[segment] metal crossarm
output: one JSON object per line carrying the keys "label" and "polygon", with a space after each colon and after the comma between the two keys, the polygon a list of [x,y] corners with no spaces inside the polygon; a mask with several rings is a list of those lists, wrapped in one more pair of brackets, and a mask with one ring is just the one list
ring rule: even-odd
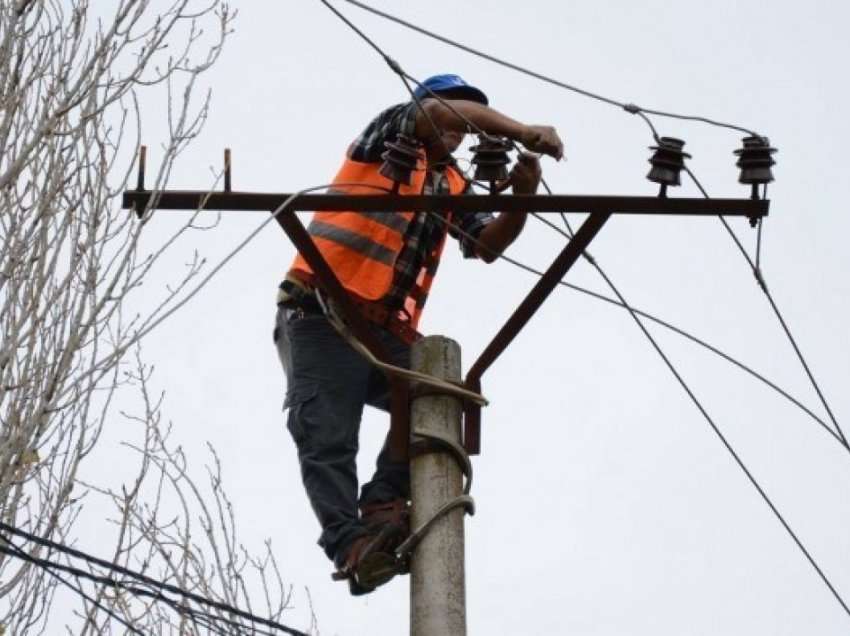
{"label": "metal crossarm", "polygon": [[[591,215],[485,349],[468,373],[464,384],[470,390],[480,393],[482,376],[526,324],[587,247],[595,235],[613,214],[636,214],[676,216],[738,216],[748,218],[752,224],[768,215],[769,201],[762,199],[724,199],[575,195],[420,195],[331,193],[297,195],[276,219],[289,238],[316,274],[320,286],[330,297],[355,336],[380,361],[389,362],[386,352],[372,332],[368,323],[323,257],[295,212],[302,211],[356,211],[378,213],[382,212],[451,210],[455,214],[489,211],[512,213],[531,211],[546,213],[579,212]],[[124,191],[122,204],[125,209],[134,209],[140,215],[151,205],[157,210],[215,210],[272,212],[293,195],[286,193],[268,193],[221,191],[152,191],[144,189],[143,166],[142,159],[137,190]],[[391,397],[390,449],[397,459],[407,458],[409,435],[409,387],[406,381],[388,374]],[[463,442],[468,454],[480,453],[480,406],[466,403]],[[229,187],[229,161],[226,160],[226,182]]]}
{"label": "metal crossarm", "polygon": [[[743,216],[754,220],[768,215],[769,201],[760,199],[667,198],[638,196],[551,195],[417,195],[378,194],[306,194],[297,196],[288,209],[294,211],[355,211],[374,212],[450,210],[454,213],[531,211],[547,213],[560,212],[667,215],[726,216]],[[123,205],[124,209],[135,208],[140,214],[154,195],[157,210],[187,210],[272,211],[284,202],[292,193],[173,191],[130,190],[123,193]]]}

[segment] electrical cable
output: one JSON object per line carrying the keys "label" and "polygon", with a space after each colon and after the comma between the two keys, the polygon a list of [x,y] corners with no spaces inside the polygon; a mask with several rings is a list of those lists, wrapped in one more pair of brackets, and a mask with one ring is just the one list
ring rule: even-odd
{"label": "electrical cable", "polygon": [[330,183],[303,189],[292,194],[271,213],[270,217],[265,220],[233,249],[190,291],[178,302],[153,322],[133,335],[128,342],[93,365],[87,373],[90,374],[99,368],[124,354],[130,346],[139,341],[185,305],[194,297],[240,252],[263,231],[265,227],[283,213],[298,196],[318,190],[322,190],[334,187],[342,187],[355,186],[371,188],[386,193],[390,192],[387,188],[363,183]]}
{"label": "electrical cable", "polygon": [[[468,127],[485,136],[490,137],[487,133],[456,110],[452,106],[449,102],[423,85],[415,78],[403,71],[396,61],[383,51],[376,43],[326,0],[319,0],[351,28],[375,50],[386,61],[393,71],[397,73],[402,80],[406,88],[417,105],[418,109],[425,115],[435,133],[439,136],[440,131],[428,112],[422,107],[421,100],[418,99],[410,87],[407,80],[413,81],[420,87],[424,88],[429,93],[431,97],[435,98],[448,108],[466,123]],[[810,410],[777,386],[752,370],[711,346],[679,329],[641,311],[640,315],[659,323],[673,330],[716,353],[758,378],[802,409],[809,415],[814,418],[816,422],[822,426],[846,448],[850,450],[842,433],[838,438],[833,431],[819,418]],[[637,109],[634,112],[642,117],[651,129],[653,137],[657,141],[659,137],[651,121]],[[722,126],[732,128],[755,135],[752,131],[730,125],[704,120],[709,123],[713,123]],[[563,85],[564,88],[574,89],[587,95],[593,97],[600,97],[593,94],[584,92],[580,89],[576,89],[568,85]],[[595,262],[592,256],[589,252],[585,251],[583,255],[591,264]],[[569,222],[562,212],[561,217],[571,234],[572,232]],[[372,9],[360,3],[347,0],[360,7],[368,10]],[[541,180],[548,193],[552,193],[551,189],[548,185],[545,180]],[[756,268],[756,276],[762,286],[765,285],[757,269]],[[615,300],[602,296],[601,298],[619,305],[619,303]],[[547,81],[551,81],[560,84],[555,80],[541,76],[540,79]],[[513,148],[520,152],[519,147],[515,142],[511,141]],[[402,21],[400,23],[415,29],[419,28]],[[441,36],[437,36],[428,32],[424,33],[441,40]],[[734,235],[733,236],[745,255],[743,247]],[[619,105],[621,104],[605,98],[600,99]],[[390,19],[395,19],[391,16],[378,12],[381,15]],[[731,232],[723,217],[720,217],[729,230]],[[576,287],[562,281],[562,283],[574,288]],[[827,410],[834,422],[831,412],[827,406]],[[527,71],[517,66],[516,70]],[[693,119],[705,120],[704,118],[693,117]],[[492,60],[501,63],[503,62],[495,58]],[[686,116],[678,116],[681,118],[689,118]],[[579,291],[587,292],[579,287]],[[477,51],[469,51],[477,54]],[[532,72],[529,72],[535,76],[538,76]],[[621,105],[624,107],[632,105]],[[509,63],[504,63],[512,67]],[[464,45],[460,45],[462,49]],[[687,167],[689,173],[693,177]]]}
{"label": "electrical cable", "polygon": [[410,87],[407,80],[414,82],[419,88],[423,88],[431,97],[436,99],[464,122],[469,129],[487,138],[492,138],[489,134],[456,109],[451,103],[424,85],[417,79],[404,71],[396,60],[391,57],[385,52],[370,38],[337,9],[326,0],[319,0],[326,6],[378,53],[388,65],[400,78],[418,107],[428,120],[439,138],[439,129],[427,112],[422,106],[421,102]]}
{"label": "electrical cable", "polygon": [[0,541],[8,545],[0,545],[0,553],[32,563],[34,565],[42,567],[48,574],[67,587],[123,625],[132,633],[144,636],[142,632],[108,608],[103,605],[97,600],[89,596],[79,585],[75,585],[50,569],[45,567],[40,564],[41,559],[33,557],[7,538],[0,536]]}
{"label": "electrical cable", "polygon": [[614,293],[621,301],[658,354],[702,415],[742,471],[795,543],[844,610],[850,617],[850,609],[838,592],[766,493],[739,456],[680,374],[637,315],[628,305],[622,295],[601,268],[597,267],[598,271]]}
{"label": "electrical cable", "polygon": [[[647,319],[683,337],[715,354],[760,381],[786,399],[801,410],[842,446],[842,448],[846,448],[841,439],[832,428],[799,400],[763,375],[729,354],[679,327],[645,311],[632,307],[633,311],[643,318]],[[617,300],[567,282],[562,280],[560,284],[608,303],[624,308],[627,308]],[[535,218],[560,232],[551,222],[539,215],[535,214]],[[564,236],[570,237],[565,231]]]}
{"label": "electrical cable", "polygon": [[[785,334],[796,354],[807,376],[844,446],[850,451],[850,445],[827,400],[813,374],[808,363],[790,329],[783,315],[770,292],[760,269],[747,252],[742,243],[722,214],[717,216],[747,262],[759,285],[766,297]],[[705,198],[710,198],[706,190],[691,170],[686,166],[686,171]]]}
{"label": "electrical cable", "polygon": [[381,361],[373,355],[371,351],[353,335],[345,323],[336,313],[330,304],[322,297],[321,293],[317,288],[316,298],[329,322],[348,343],[374,366],[384,371],[388,374],[433,387],[444,393],[470,401],[480,406],[486,406],[490,403],[485,397],[477,393],[439,378],[387,363]]}
{"label": "electrical cable", "polygon": [[[621,102],[561,81],[478,50],[428,30],[390,14],[355,0],[344,0],[352,5],[424,35],[476,56],[544,82],[584,96],[619,108],[633,114],[650,114],[663,117],[700,122],[714,126],[738,131],[754,136],[761,136],[750,129],[736,125],[723,122],[701,116],[687,115],[653,109],[644,108],[634,104]],[[653,131],[653,135],[657,138],[657,133],[647,117],[643,117]],[[326,4],[326,0],[320,0]]]}
{"label": "electrical cable", "polygon": [[[846,450],[850,450],[845,445],[841,437],[822,419],[800,401],[762,374],[718,348],[677,326],[651,313],[632,307],[633,311],[643,318],[647,319],[685,338],[727,361],[766,385],[797,407],[807,415]],[[626,308],[618,300],[562,280],[559,285],[622,308]],[[566,238],[572,239],[573,231],[566,216],[562,211],[561,217],[567,228],[566,232],[538,213],[531,213],[532,216]],[[541,277],[543,272],[500,253],[499,258],[523,270]],[[448,223],[449,227],[474,243],[479,243],[475,238],[462,230],[456,225]],[[489,186],[469,178],[471,184],[488,192]],[[592,264],[595,260],[586,250],[583,256]],[[549,192],[548,185],[543,181],[544,185]]]}
{"label": "electrical cable", "polygon": [[[133,587],[133,593],[158,599],[162,592],[168,592],[194,602],[250,621],[254,623],[282,631],[293,636],[306,636],[304,633],[276,622],[270,619],[263,618],[224,602],[218,601],[196,594],[130,569],[104,560],[71,547],[43,538],[0,521],[0,530],[47,548],[115,573],[131,578],[157,590],[157,593],[146,590],[106,577],[98,577],[80,569],[49,561],[51,567],[64,570],[72,574],[90,579],[97,578],[97,582],[114,586],[126,586]],[[174,601],[165,597],[164,602]],[[26,555],[34,560],[38,558]],[[5,548],[0,545],[0,552]]]}
{"label": "electrical cable", "polygon": [[[17,553],[11,551],[0,544],[0,552],[25,560],[41,568],[75,590],[82,596],[138,634],[142,633],[86,594],[81,588],[74,588],[52,570],[58,570],[71,574],[78,579],[84,578],[102,586],[127,591],[135,596],[149,598],[157,602],[165,603],[180,614],[188,617],[195,622],[200,618],[208,629],[218,634],[224,634],[210,621],[219,621],[237,627],[245,626],[227,618],[213,615],[207,612],[190,608],[182,605],[173,599],[167,597],[159,591],[155,592],[142,588],[108,577],[93,574],[72,566],[42,558],[34,557],[19,549]],[[252,633],[274,636],[274,633],[263,630],[255,626],[251,628]],[[295,634],[302,634],[296,630]],[[11,546],[13,544],[6,540]]]}
{"label": "electrical cable", "polygon": [[[646,113],[686,120],[698,121],[717,126],[732,129],[752,135],[759,136],[753,130],[699,116],[693,116],[637,107],[632,104],[626,104],[595,94],[494,57],[448,39],[355,0],[345,0],[358,7],[476,55],[544,81],[598,100],[615,105],[635,114],[640,114],[649,126],[655,139],[659,138],[656,130],[649,119],[641,113]],[[741,243],[724,218],[720,215],[720,219],[750,265],[756,278],[770,302],[803,367],[838,433],[843,446],[850,451],[850,446],[793,336],[767,287],[760,270],[752,261]],[[319,0],[324,4],[351,28],[375,50],[403,80],[408,79],[422,86],[420,82],[408,74],[371,39],[326,0]],[[481,134],[488,135],[471,121],[452,108],[453,112],[464,120],[466,124]],[[428,115],[405,80],[406,87],[422,112]],[[687,166],[688,173],[702,191],[706,198],[710,198]],[[450,104],[429,90],[431,95],[450,108]],[[435,131],[439,131],[429,115],[428,119]],[[585,252],[584,257],[593,263],[593,257]],[[562,218],[569,229],[569,224],[562,212]],[[544,186],[551,195],[551,191],[544,180]],[[760,224],[758,250],[760,255]],[[518,149],[514,142],[513,147]]]}
{"label": "electrical cable", "polygon": [[[850,617],[850,609],[752,474],[715,423],[704,407],[637,315],[610,279],[591,256],[586,255],[587,260],[594,266],[619,300],[621,305],[626,308],[641,330],[743,472],[845,611]],[[666,117],[700,122],[739,131],[755,136],[760,136],[751,130],[699,116],[686,115],[651,109],[645,109],[632,104],[624,104],[564,83],[475,50],[394,17],[355,0],[346,0],[351,4],[461,49],[549,83],[622,108],[634,114],[641,112]],[[793,338],[766,287],[757,269],[753,267],[754,272],[785,330],[830,417],[846,446],[846,440]],[[389,57],[373,42],[325,0],[320,0],[368,42],[393,66]],[[656,140],[657,133],[645,115],[644,120],[649,123]],[[745,251],[748,262],[752,263]]]}
{"label": "electrical cable", "polygon": [[[850,609],[831,582],[798,537],[728,441],[724,435],[662,349],[639,318],[638,312],[631,307],[601,267],[596,266],[597,270],[619,300],[619,304],[628,310],[630,314],[653,347],[712,429],[742,471],[770,509],[844,610],[850,617]],[[433,215],[437,218],[443,218],[438,215]]]}
{"label": "electrical cable", "polygon": [[[137,634],[143,634],[137,629],[84,592],[81,588],[73,586],[52,570],[59,570],[71,574],[78,579],[83,578],[102,586],[127,591],[135,596],[148,598],[166,604],[180,614],[188,617],[194,622],[200,621],[213,633],[225,635],[214,623],[223,622],[232,627],[245,628],[242,624],[222,616],[217,616],[204,611],[183,606],[178,602],[165,596],[160,592],[154,592],[108,577],[93,574],[72,566],[47,559],[31,556],[4,537],[0,537],[7,543],[15,548],[15,553],[0,544],[0,552],[29,562],[45,571],[70,587],[84,598],[89,601]],[[255,626],[251,628],[252,633],[268,636],[274,636],[274,632],[269,632]]]}

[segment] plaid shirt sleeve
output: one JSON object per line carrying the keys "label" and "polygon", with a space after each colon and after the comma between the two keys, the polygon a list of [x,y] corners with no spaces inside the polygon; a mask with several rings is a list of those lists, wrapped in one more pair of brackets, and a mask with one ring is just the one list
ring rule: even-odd
{"label": "plaid shirt sleeve", "polygon": [[348,156],[351,160],[368,163],[382,162],[381,154],[386,150],[384,143],[388,141],[394,141],[399,133],[413,136],[415,132],[415,118],[417,105],[413,102],[409,102],[392,106],[381,112],[350,145],[348,151]]}
{"label": "plaid shirt sleeve", "polygon": [[[460,248],[464,258],[477,258],[475,240],[477,240],[482,230],[488,225],[495,220],[495,216],[489,212],[476,212],[453,215],[453,224],[457,226],[461,232],[459,232],[452,227],[449,228],[449,234],[454,238],[458,240]],[[473,195],[470,188],[464,194]]]}

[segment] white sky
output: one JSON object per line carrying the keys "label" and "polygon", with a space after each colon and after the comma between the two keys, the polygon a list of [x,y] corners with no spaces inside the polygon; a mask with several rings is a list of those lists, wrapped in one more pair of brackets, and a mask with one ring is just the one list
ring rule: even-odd
{"label": "white sky", "polygon": [[[846,634],[850,620],[805,560],[625,312],[565,289],[558,291],[483,380],[492,405],[484,413],[483,454],[475,460],[476,516],[466,519],[469,634],[773,634]],[[757,129],[779,149],[762,254],[765,276],[841,423],[850,411],[846,380],[850,373],[846,203],[850,194],[844,167],[850,133],[846,76],[848,4],[842,2],[622,1],[512,3],[499,1],[402,3],[374,0],[374,5],[463,42],[620,101],[717,118]],[[283,621],[301,629],[309,623],[304,586],[309,586],[322,635],[396,635],[408,632],[408,578],[401,578],[363,598],[350,598],[345,585],[330,582],[330,565],[315,543],[319,530],[301,487],[295,454],[280,411],[285,384],[271,340],[276,285],[295,253],[277,226],[272,225],[193,301],[146,340],[145,356],[157,366],[153,384],[166,391],[165,412],[198,470],[205,459],[204,442],[217,446],[246,544],[257,546],[270,536],[287,581],[296,587],[296,607]],[[213,91],[212,114],[202,137],[181,156],[171,188],[205,188],[225,146],[232,148],[234,190],[287,192],[330,181],[349,142],[379,109],[405,99],[404,88],[376,54],[317,1],[244,3],[221,62],[205,79]],[[717,219],[615,216],[599,234],[590,250],[633,304],[685,328],[753,366],[818,412],[823,411],[752,276]],[[850,600],[850,456],[801,411],[745,374],[668,332],[652,327],[663,347],[843,596]],[[544,176],[559,193],[653,195],[657,187],[645,180],[651,138],[645,125],[632,115],[503,69],[337,2],[339,7],[415,77],[454,71],[487,92],[494,107],[526,123],[554,124],[566,143],[567,163],[544,160]],[[505,263],[464,262],[450,245],[425,315],[423,330],[460,341],[467,368],[535,280]],[[656,118],[660,134],[685,138],[691,166],[713,196],[748,196],[733,165],[741,134],[703,125]],[[194,234],[180,245],[175,267],[196,247],[214,263],[266,217],[261,214],[229,213],[214,231]],[[531,220],[509,255],[541,268],[553,259],[563,243],[552,231]],[[362,426],[361,476],[368,477],[388,418],[368,411]],[[153,154],[161,134],[157,102],[149,101],[145,134]],[[568,280],[606,293],[603,282],[582,262]],[[151,223],[151,244],[179,219],[164,211]],[[750,250],[756,237],[742,218],[731,222]],[[153,303],[169,277],[145,283]],[[672,196],[699,196],[687,183]]]}

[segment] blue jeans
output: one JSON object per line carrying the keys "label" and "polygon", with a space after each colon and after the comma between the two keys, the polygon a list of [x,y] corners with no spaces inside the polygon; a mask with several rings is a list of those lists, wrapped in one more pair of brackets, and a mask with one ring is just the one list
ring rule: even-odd
{"label": "blue jeans", "polygon": [[[359,428],[364,404],[388,411],[389,393],[385,376],[345,342],[322,315],[280,306],[277,313],[274,339],[287,379],[287,390],[284,409],[288,409],[287,427],[296,445],[303,483],[322,530],[318,543],[329,557],[339,564],[351,542],[366,532],[358,517],[358,481],[355,461],[359,446]],[[371,481],[363,485],[359,499],[360,504],[383,502],[409,496],[409,465],[391,461],[386,441],[377,459],[376,471]],[[389,352],[393,364],[408,368],[410,363],[410,347],[390,332],[375,326],[374,331]]]}

